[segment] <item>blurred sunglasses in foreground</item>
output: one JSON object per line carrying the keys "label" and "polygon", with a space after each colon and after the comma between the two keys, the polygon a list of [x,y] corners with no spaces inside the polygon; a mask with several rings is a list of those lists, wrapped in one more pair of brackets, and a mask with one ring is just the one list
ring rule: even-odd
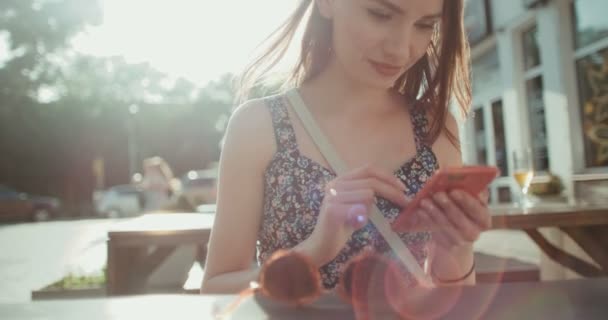
{"label": "blurred sunglasses in foreground", "polygon": [[[374,319],[382,317],[378,314],[389,312],[398,314],[400,318],[433,319],[446,313],[456,300],[460,292],[460,287],[452,287],[447,294],[436,295],[433,288],[411,285],[413,280],[407,278],[406,273],[397,262],[383,255],[369,251],[365,251],[358,256],[350,260],[344,269],[336,290],[337,295],[345,302],[351,305],[357,319]],[[310,258],[296,251],[281,250],[274,253],[262,266],[258,282],[252,282],[249,288],[241,292],[236,300],[214,316],[219,319],[229,316],[241,303],[244,299],[257,294],[274,301],[293,307],[313,306],[314,302],[324,294],[331,292],[324,289],[319,271]]]}

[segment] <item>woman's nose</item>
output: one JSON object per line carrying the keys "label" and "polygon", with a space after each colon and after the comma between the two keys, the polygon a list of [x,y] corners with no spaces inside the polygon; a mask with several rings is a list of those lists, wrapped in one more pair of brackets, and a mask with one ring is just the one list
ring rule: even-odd
{"label": "woman's nose", "polygon": [[396,29],[390,33],[385,42],[384,48],[385,58],[390,61],[385,61],[385,62],[397,65],[404,65],[410,59],[412,43],[412,31],[410,27]]}

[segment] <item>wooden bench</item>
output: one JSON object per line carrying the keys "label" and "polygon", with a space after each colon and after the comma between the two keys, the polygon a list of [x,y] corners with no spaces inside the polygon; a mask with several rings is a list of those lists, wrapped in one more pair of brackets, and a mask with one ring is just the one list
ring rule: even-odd
{"label": "wooden bench", "polygon": [[[140,294],[144,291],[151,276],[178,248],[187,247],[197,247],[197,256],[204,256],[209,236],[213,223],[213,216],[199,213],[150,213],[121,223],[113,227],[108,233],[108,254],[106,278],[108,295]],[[183,266],[182,273],[186,271],[190,262],[186,262]],[[181,278],[175,285],[178,290],[182,277],[178,274],[176,276]],[[192,256],[191,261],[196,260],[192,251]]]}

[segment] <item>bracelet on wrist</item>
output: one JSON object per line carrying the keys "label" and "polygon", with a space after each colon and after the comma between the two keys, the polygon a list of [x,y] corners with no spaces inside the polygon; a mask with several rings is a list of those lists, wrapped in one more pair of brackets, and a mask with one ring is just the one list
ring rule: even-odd
{"label": "bracelet on wrist", "polygon": [[443,279],[436,276],[432,268],[431,269],[431,274],[432,278],[436,280],[438,283],[447,284],[452,284],[460,282],[465,280],[472,275],[475,270],[475,266],[476,266],[475,260],[473,260],[473,263],[469,271],[463,276],[459,278],[453,279]]}

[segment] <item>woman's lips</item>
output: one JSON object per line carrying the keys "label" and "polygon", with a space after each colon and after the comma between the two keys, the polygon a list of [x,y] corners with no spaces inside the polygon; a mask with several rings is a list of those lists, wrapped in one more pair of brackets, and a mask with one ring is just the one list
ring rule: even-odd
{"label": "woman's lips", "polygon": [[393,77],[401,73],[402,68],[401,67],[388,64],[380,63],[370,60],[370,62],[374,69],[381,75],[387,77]]}

